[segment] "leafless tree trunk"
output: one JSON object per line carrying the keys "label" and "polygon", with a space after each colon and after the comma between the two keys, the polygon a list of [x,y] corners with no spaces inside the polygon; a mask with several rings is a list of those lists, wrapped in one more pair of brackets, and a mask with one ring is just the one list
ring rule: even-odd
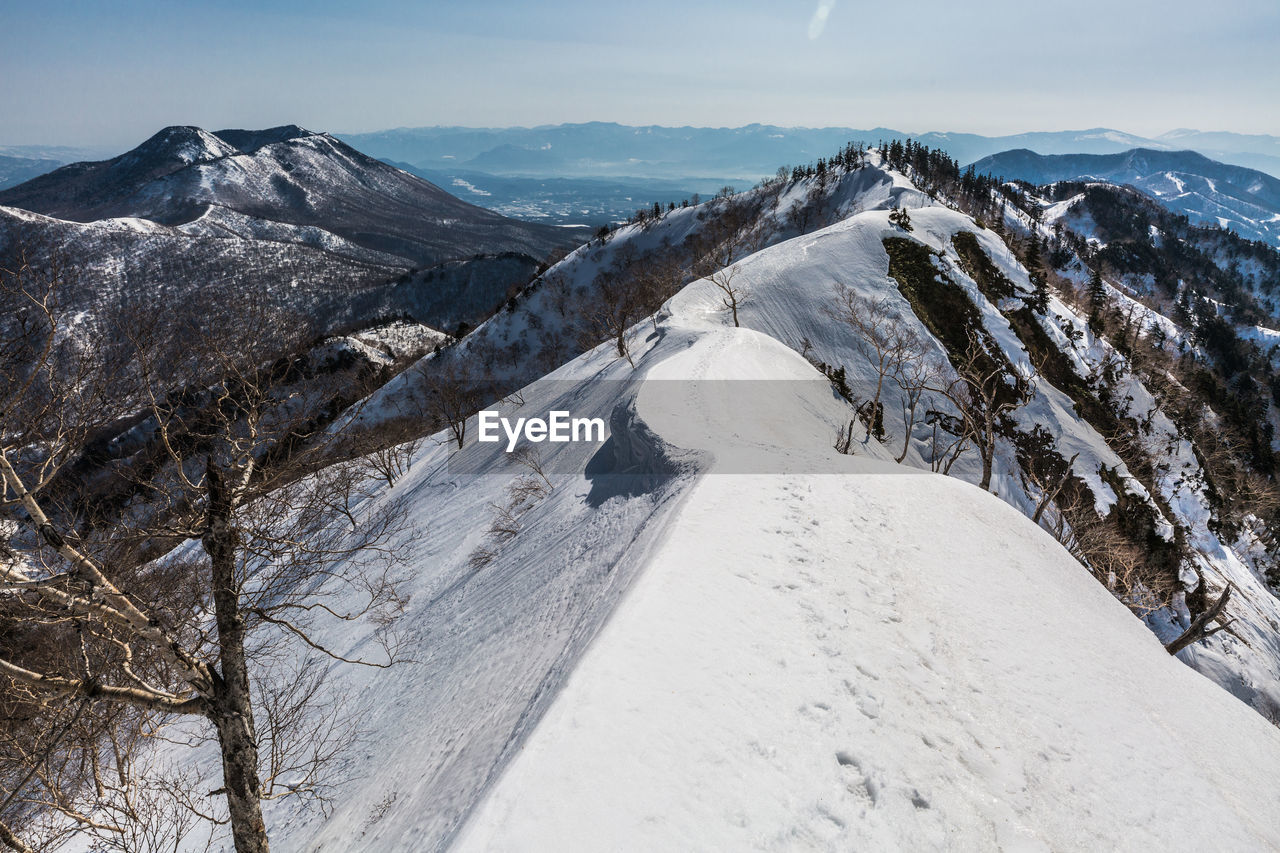
{"label": "leafless tree trunk", "polygon": [[217,628],[221,677],[211,683],[208,714],[218,733],[224,774],[224,786],[237,853],[268,853],[267,833],[261,810],[261,785],[258,775],[259,763],[245,642],[247,631],[235,570],[239,538],[233,523],[237,487],[228,481],[228,473],[211,463],[206,467],[207,501],[206,522],[201,541],[210,561],[212,594]]}
{"label": "leafless tree trunk", "polygon": [[581,342],[588,347],[602,340],[612,339],[618,358],[624,358],[634,367],[626,338],[626,332],[641,315],[637,289],[628,277],[612,270],[606,270],[596,278],[591,299],[585,313],[587,338]]}
{"label": "leafless tree trunk", "polygon": [[[24,267],[0,274],[0,522],[17,525],[16,551],[0,560],[0,617],[4,628],[40,632],[43,643],[0,645],[0,676],[14,698],[39,716],[74,704],[78,710],[50,746],[0,766],[16,783],[6,802],[54,810],[79,827],[124,838],[139,821],[136,737],[175,717],[206,719],[219,745],[228,818],[237,852],[265,853],[269,845],[261,808],[263,792],[252,673],[255,662],[294,646],[349,661],[318,638],[321,620],[367,620],[386,626],[401,608],[395,572],[409,527],[395,505],[361,511],[357,526],[338,525],[326,479],[314,476],[339,434],[324,429],[315,414],[332,395],[292,356],[287,319],[245,306],[235,340],[190,326],[167,331],[138,318],[116,331],[129,342],[129,359],[118,362],[63,333],[56,308],[57,284]],[[131,418],[143,448],[112,462],[111,484],[133,488],[124,511],[101,500],[93,479],[80,476],[92,437],[123,416]],[[51,770],[50,756],[68,748],[68,737],[77,740],[85,771]],[[387,667],[399,659],[395,636],[379,630],[384,658],[348,662]],[[195,567],[165,553],[186,541],[199,556]],[[204,376],[197,387],[173,388],[174,376]],[[102,772],[109,767],[120,781],[109,785]],[[187,800],[201,818],[217,819]],[[353,467],[351,476],[373,476]]]}
{"label": "leafless tree trunk", "polygon": [[914,335],[907,343],[908,350],[892,377],[901,392],[900,404],[903,418],[903,443],[896,460],[900,464],[908,454],[921,402],[930,388],[936,386],[942,373],[942,367],[932,356],[928,341]]}
{"label": "leafless tree trunk", "polygon": [[1228,584],[1216,601],[1203,612],[1193,619],[1190,625],[1182,634],[1167,645],[1166,649],[1170,655],[1175,655],[1180,651],[1193,644],[1207,638],[1228,627],[1233,620],[1222,621],[1217,627],[1210,629],[1209,624],[1220,617],[1229,601],[1232,590],[1232,585]]}
{"label": "leafless tree trunk", "polygon": [[1067,462],[1064,470],[1057,477],[1050,479],[1043,478],[1034,464],[1024,467],[1028,480],[1035,486],[1039,493],[1032,519],[1034,523],[1039,524],[1045,511],[1049,505],[1056,501],[1064,488],[1072,479],[1072,467],[1080,454],[1076,453]]}
{"label": "leafless tree trunk", "polygon": [[957,409],[964,424],[964,429],[978,449],[982,464],[980,487],[989,491],[998,439],[1004,429],[1008,414],[1030,399],[1033,388],[1024,380],[1017,378],[1010,385],[1003,354],[992,352],[979,336],[973,335],[965,352],[954,366],[958,376],[955,380],[931,389],[944,395]]}
{"label": "leafless tree trunk", "polygon": [[720,270],[710,276],[710,280],[721,292],[721,300],[724,307],[732,312],[732,318],[735,327],[739,327],[738,308],[749,297],[749,291],[745,284],[735,280],[738,273],[738,266],[734,266]]}
{"label": "leafless tree trunk", "polygon": [[[856,334],[855,343],[876,372],[877,382],[870,408],[873,413],[882,411],[881,401],[886,381],[897,374],[907,362],[919,357],[926,350],[925,345],[913,328],[896,316],[891,306],[891,297],[885,296],[875,299],[864,296],[848,285],[841,283],[837,288],[836,301],[826,311],[827,315],[848,327]],[[872,425],[873,432],[883,435],[882,428],[877,429]]]}
{"label": "leafless tree trunk", "polygon": [[[935,410],[928,410],[926,414],[926,421],[931,427],[931,442],[930,465],[933,472],[949,475],[951,469],[967,449],[972,437],[963,419]],[[950,436],[950,440],[940,439],[940,435]]]}
{"label": "leafless tree trunk", "polygon": [[467,421],[486,401],[487,396],[486,390],[492,383],[474,378],[464,369],[449,361],[442,363],[433,357],[421,360],[413,369],[422,377],[421,386],[425,395],[422,414],[429,421],[432,432],[442,427],[447,428],[457,448],[461,450],[465,445]]}

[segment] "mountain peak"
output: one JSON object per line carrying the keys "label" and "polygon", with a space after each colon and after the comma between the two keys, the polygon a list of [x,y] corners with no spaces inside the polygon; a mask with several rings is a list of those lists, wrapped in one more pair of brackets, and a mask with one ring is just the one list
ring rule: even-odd
{"label": "mountain peak", "polygon": [[238,153],[235,148],[216,136],[198,127],[192,126],[175,125],[164,128],[127,153],[118,158],[120,163],[175,163],[183,165],[217,159]]}
{"label": "mountain peak", "polygon": [[260,130],[230,129],[218,131],[213,135],[242,153],[251,154],[263,147],[294,139],[320,135],[295,124],[289,124]]}

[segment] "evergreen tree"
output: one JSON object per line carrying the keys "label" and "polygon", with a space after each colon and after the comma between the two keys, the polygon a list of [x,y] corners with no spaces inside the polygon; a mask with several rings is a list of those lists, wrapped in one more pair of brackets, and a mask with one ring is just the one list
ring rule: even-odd
{"label": "evergreen tree", "polygon": [[1092,272],[1088,287],[1088,294],[1092,313],[1096,318],[1106,306],[1107,298],[1106,289],[1100,274],[1099,270],[1095,268]]}

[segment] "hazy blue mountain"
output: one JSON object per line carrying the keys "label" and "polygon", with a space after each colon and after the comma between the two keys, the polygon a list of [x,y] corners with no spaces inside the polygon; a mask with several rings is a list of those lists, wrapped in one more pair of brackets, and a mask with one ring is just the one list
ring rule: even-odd
{"label": "hazy blue mountain", "polygon": [[655,201],[665,207],[670,203],[680,204],[698,195],[711,196],[723,187],[723,179],[689,179],[682,181],[656,178],[550,177],[528,177],[497,175],[462,168],[431,170],[401,162],[387,161],[392,165],[418,175],[470,202],[505,215],[528,221],[562,225],[583,224],[593,227],[630,218],[638,208],[650,208]]}
{"label": "hazy blue mountain", "polygon": [[1157,141],[1176,147],[1194,150],[1220,161],[1264,171],[1273,176],[1280,177],[1280,136],[1223,132],[1208,132],[1186,129],[1178,129],[1158,136]]}
{"label": "hazy blue mountain", "polygon": [[403,129],[341,136],[346,141],[372,155],[433,170],[456,167],[502,175],[576,177],[596,176],[665,178],[712,177],[754,181],[788,162],[807,162],[839,149],[850,137],[847,128],[806,129],[753,125],[740,128],[635,127],[610,123],[594,122],[531,128],[482,129],[444,127]]}
{"label": "hazy blue mountain", "polygon": [[0,154],[0,189],[11,187],[58,168],[64,163],[58,160],[17,157]]}
{"label": "hazy blue mountain", "polygon": [[107,158],[118,153],[118,149],[108,146],[14,145],[0,145],[0,155],[27,159],[50,160],[65,163]]}
{"label": "hazy blue mountain", "polygon": [[1104,155],[1073,154],[1043,155],[1024,149],[1011,150],[980,159],[973,166],[980,172],[1042,184],[1066,180],[1096,180],[1133,186],[1165,205],[1170,210],[1187,215],[1194,222],[1223,225],[1246,237],[1280,245],[1280,180],[1260,171],[1218,162],[1193,151],[1162,151],[1138,148],[1123,153]]}
{"label": "hazy blue mountain", "polygon": [[757,124],[736,128],[637,126],[592,122],[533,127],[495,128],[432,127],[394,129],[368,133],[344,134],[341,138],[368,154],[430,170],[456,168],[506,175],[571,177],[618,176],[677,178],[695,177],[753,181],[773,173],[780,165],[813,161],[855,140],[871,146],[882,140],[912,137],[932,147],[942,147],[963,164],[1009,149],[1026,148],[1042,154],[1112,154],[1140,147],[1156,150],[1193,149],[1224,162],[1259,168],[1280,176],[1280,146],[1273,137],[1177,130],[1156,140],[1106,128],[1053,132],[1035,132],[994,137],[968,133],[913,133],[891,128],[856,129],[851,127],[791,128]]}

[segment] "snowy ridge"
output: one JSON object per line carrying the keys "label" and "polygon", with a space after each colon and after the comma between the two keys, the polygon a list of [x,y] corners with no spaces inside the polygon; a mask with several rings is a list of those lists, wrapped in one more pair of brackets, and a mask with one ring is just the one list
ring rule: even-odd
{"label": "snowy ridge", "polygon": [[[1259,715],[1165,652],[1156,638],[1053,541],[1012,507],[1027,508],[1011,451],[1002,447],[996,473],[1002,502],[961,482],[890,464],[894,452],[864,437],[854,458],[829,451],[832,434],[850,412],[788,343],[808,336],[819,356],[850,367],[850,384],[865,389],[872,377],[847,335],[820,315],[837,281],[893,297],[882,238],[895,233],[886,209],[904,190],[902,178],[871,173],[840,201],[850,217],[816,233],[781,240],[739,262],[752,296],[734,330],[708,281],[695,281],[630,333],[634,370],[603,344],[549,375],[576,388],[538,382],[525,390],[523,409],[540,412],[553,404],[541,389],[556,387],[584,414],[609,413],[621,464],[662,458],[658,492],[611,493],[585,459],[489,565],[473,572],[465,566],[482,533],[458,522],[498,496],[510,476],[450,476],[441,449],[427,451],[399,492],[417,496],[431,531],[413,605],[432,664],[377,688],[400,698],[393,708],[371,710],[377,745],[362,763],[379,781],[357,787],[328,824],[298,816],[280,849],[385,850],[458,849],[913,848],[1097,849],[1131,847],[1135,823],[1154,841],[1264,850],[1280,842],[1264,771],[1280,753],[1278,732]],[[1197,668],[1240,692],[1275,684],[1275,652],[1260,644],[1275,603],[1227,547],[1205,538],[1206,569],[1233,579],[1245,599],[1246,643],[1221,635],[1187,656]],[[1028,362],[1004,320],[961,270],[949,240],[958,229],[972,230],[992,259],[1025,294],[1030,281],[1000,241],[958,213],[935,206],[912,208],[913,235],[942,253],[938,261],[968,292],[1014,365]],[[1095,465],[1124,466],[1046,383],[1022,417],[1058,428],[1102,497]],[[455,349],[479,354],[487,341],[534,344],[555,316],[554,297],[542,289],[493,319]],[[574,279],[590,278],[630,241],[658,244],[698,228],[695,212],[679,212],[562,262]],[[791,399],[738,399],[682,399],[668,390],[671,379],[786,380],[796,388]],[[760,454],[818,460],[831,475],[716,475]],[[1083,364],[1108,355],[1100,342],[1065,335],[1084,320],[1055,301],[1047,330]],[[1207,535],[1195,491],[1169,485],[1180,521]],[[384,406],[411,396],[407,378],[379,398]],[[599,550],[605,529],[625,550]],[[907,461],[923,462],[915,442]]]}
{"label": "snowy ridge", "polygon": [[[1113,348],[1090,333],[1086,318],[1054,297],[1039,326],[1082,377],[1106,363],[1118,366],[1117,396],[1131,399],[1122,415],[1148,423],[1143,444],[1167,466],[1150,488],[1137,480],[1099,432],[1080,416],[1071,397],[1036,374],[1029,355],[998,306],[989,302],[963,268],[951,238],[962,230],[971,233],[991,260],[1024,296],[1032,287],[1027,273],[1000,238],[964,215],[931,201],[899,173],[871,165],[838,180],[825,190],[834,225],[797,237],[787,227],[787,212],[814,191],[812,179],[789,186],[765,215],[772,224],[763,248],[737,262],[738,279],[751,295],[739,311],[741,322],[798,350],[806,339],[816,360],[846,368],[849,387],[862,399],[870,399],[877,378],[853,331],[824,315],[840,282],[894,307],[898,319],[933,341],[889,276],[883,238],[904,235],[887,220],[890,208],[908,206],[914,229],[909,236],[938,253],[935,264],[963,289],[981,314],[983,324],[1017,371],[1034,379],[1034,395],[1013,414],[1023,432],[1042,426],[1055,436],[1063,460],[1077,455],[1072,471],[1090,487],[1103,514],[1118,500],[1101,469],[1112,471],[1125,493],[1146,505],[1158,535],[1169,542],[1180,529],[1195,552],[1195,576],[1183,576],[1188,587],[1220,590],[1230,583],[1249,600],[1236,634],[1224,632],[1182,654],[1188,662],[1268,717],[1280,714],[1280,637],[1272,627],[1280,622],[1280,602],[1268,590],[1254,564],[1255,540],[1224,544],[1213,531],[1208,485],[1194,450]],[[579,248],[543,278],[563,278],[563,287],[546,286],[523,297],[512,311],[502,311],[448,353],[463,362],[478,363],[518,388],[572,355],[573,325],[562,309],[565,297],[590,301],[590,282],[620,257],[680,242],[703,227],[698,208],[680,209],[647,226],[628,225],[603,245]],[[995,457],[993,491],[1029,516],[1035,505],[1010,442],[1001,438]],[[663,311],[727,322],[718,290],[707,281],[695,282],[670,301]],[[1159,637],[1172,640],[1190,620],[1180,595],[1173,604],[1147,616]],[[392,411],[413,411],[413,375],[394,380],[378,395],[378,406]],[[886,393],[886,426],[895,456],[902,440],[902,419],[893,390]],[[928,430],[916,430],[904,463],[929,469]],[[958,461],[950,473],[969,482],[979,482],[979,459],[971,453]],[[1108,287],[1150,326],[1170,323],[1114,287]],[[1029,220],[1009,211],[1012,226],[1031,228]],[[633,329],[632,340],[643,340],[644,322]],[[945,355],[941,345],[934,341],[935,356]]]}
{"label": "snowy ridge", "polygon": [[[1009,508],[953,479],[868,476],[710,477],[695,489],[673,532],[454,848],[459,850],[846,849],[1062,850],[1129,849],[1146,844],[1261,850],[1280,844],[1280,828],[1270,807],[1269,760],[1280,748],[1274,729],[1177,662],[1047,538]],[[922,519],[929,519],[929,535],[911,535]]]}
{"label": "snowy ridge", "polygon": [[[567,476],[494,560],[478,571],[465,568],[476,525],[459,523],[500,492],[507,476],[450,476],[439,448],[426,451],[397,493],[411,497],[432,534],[421,547],[410,618],[421,626],[426,662],[370,682],[359,672],[340,676],[397,702],[368,709],[374,737],[332,819],[284,818],[281,850],[556,850],[920,848],[1080,849],[1129,846],[1135,819],[1146,838],[1262,850],[1280,842],[1265,769],[1280,755],[1280,731],[1166,653],[1156,639],[1051,540],[1012,508],[964,483],[894,465],[874,441],[856,458],[829,451],[830,433],[849,412],[799,354],[763,333],[726,327],[695,284],[670,303],[656,329],[638,326],[635,370],[599,347],[549,377],[571,383],[577,411],[625,411],[627,458],[662,456],[673,475],[657,492],[595,498],[601,475]],[[741,399],[736,408],[674,397],[664,388],[673,379],[794,381],[794,399]],[[822,458],[828,475],[723,475],[716,469],[763,450]],[[538,383],[526,389],[523,410],[545,410],[541,389],[561,384]]]}

